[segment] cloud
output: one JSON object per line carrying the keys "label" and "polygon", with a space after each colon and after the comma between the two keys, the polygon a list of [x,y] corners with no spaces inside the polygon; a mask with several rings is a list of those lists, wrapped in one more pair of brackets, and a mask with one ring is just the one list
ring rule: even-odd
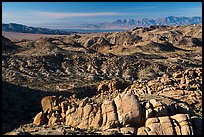
{"label": "cloud", "polygon": [[[114,12],[77,12],[73,13],[63,12],[51,12],[45,11],[27,10],[20,10],[16,11],[4,11],[3,14],[3,22],[18,22],[20,23],[32,25],[33,24],[39,24],[47,22],[55,22],[60,20],[60,22],[64,21],[68,21],[66,19],[75,17],[75,20],[80,20],[78,19],[85,20],[83,19],[88,20],[92,19],[88,17],[91,17],[98,20],[99,18],[106,17],[110,16],[109,17],[125,15],[130,15],[134,14],[135,16],[135,13]],[[12,15],[12,17],[10,16],[7,15]],[[86,18],[88,19],[85,19]],[[70,20],[69,21],[70,23]]]}
{"label": "cloud", "polygon": [[136,10],[140,10],[153,9],[158,8],[156,7],[133,7],[135,8],[131,8],[129,9]]}
{"label": "cloud", "polygon": [[56,12],[52,12],[36,11],[29,11],[33,14],[38,15],[36,16],[41,16],[52,19],[60,19],[74,17],[90,17],[105,16],[112,16],[123,15],[127,13],[110,12],[102,12],[86,13],[72,13]]}

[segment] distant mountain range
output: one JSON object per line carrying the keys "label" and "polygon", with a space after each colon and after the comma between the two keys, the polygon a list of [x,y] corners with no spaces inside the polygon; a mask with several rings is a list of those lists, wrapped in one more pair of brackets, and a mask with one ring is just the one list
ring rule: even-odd
{"label": "distant mountain range", "polygon": [[160,18],[153,19],[151,18],[133,19],[116,20],[116,21],[111,22],[107,22],[96,24],[82,24],[81,27],[84,28],[103,28],[107,29],[109,28],[126,29],[131,29],[137,27],[145,27],[157,25],[162,25],[175,26],[175,25],[179,26],[184,25],[197,24],[201,24],[202,22],[202,17],[182,17],[168,16],[170,17]]}
{"label": "distant mountain range", "polygon": [[70,32],[60,30],[50,29],[45,28],[31,27],[19,24],[13,23],[7,24],[3,24],[2,22],[2,31],[11,32],[29,33],[36,34],[44,34],[59,35],[68,35],[72,33]]}
{"label": "distant mountain range", "polygon": [[70,29],[109,29],[126,29],[124,30],[132,29],[136,27],[145,27],[157,25],[164,25],[173,26],[178,25],[176,26],[195,24],[201,24],[202,22],[202,17],[197,16],[191,17],[183,17],[167,16],[169,17],[159,18],[148,18],[134,19],[130,19],[118,20],[111,22],[90,23],[77,23],[73,24],[65,23],[60,23],[46,24],[46,26],[51,28]]}
{"label": "distant mountain range", "polygon": [[[68,35],[76,32],[71,32],[63,31],[63,29],[87,29],[92,30],[90,29],[97,30],[104,30],[102,29],[109,30],[126,30],[133,29],[137,27],[145,27],[159,25],[178,26],[194,24],[201,24],[202,22],[202,17],[194,16],[196,17],[182,17],[168,16],[170,17],[160,18],[154,18],[156,19],[150,18],[135,19],[131,19],[117,20],[112,22],[92,23],[85,23],[72,25],[70,24],[58,23],[57,25],[48,23],[46,26],[47,28],[33,27],[29,27],[24,25],[13,23],[7,24],[3,24],[2,22],[2,29],[3,31],[12,32],[30,33],[37,34],[41,34],[64,35]],[[48,28],[54,28],[56,29],[46,29]]]}

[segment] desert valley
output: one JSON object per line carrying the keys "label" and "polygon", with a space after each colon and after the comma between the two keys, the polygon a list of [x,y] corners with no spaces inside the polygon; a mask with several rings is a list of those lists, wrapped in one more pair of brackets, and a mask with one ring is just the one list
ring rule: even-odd
{"label": "desert valley", "polygon": [[9,40],[10,35],[2,36],[2,105],[3,113],[2,130],[4,134],[32,134],[55,135],[92,134],[96,135],[100,134],[104,135],[111,134],[127,134],[150,135],[156,134],[161,135],[169,134],[174,135],[183,135],[202,134],[202,25],[186,25],[184,26],[161,26],[139,27],[124,32],[77,34],[51,36],[47,35],[39,38]]}
{"label": "desert valley", "polygon": [[203,135],[202,122],[202,2],[194,2],[2,2],[2,118],[2,135],[199,135]]}

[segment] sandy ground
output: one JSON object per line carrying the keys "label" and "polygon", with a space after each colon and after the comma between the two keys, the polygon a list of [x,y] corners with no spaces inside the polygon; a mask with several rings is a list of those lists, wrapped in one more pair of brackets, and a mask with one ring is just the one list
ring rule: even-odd
{"label": "sandy ground", "polygon": [[41,34],[37,34],[23,33],[12,32],[8,32],[2,31],[2,35],[9,39],[13,41],[18,41],[24,39],[31,40],[35,40],[41,37],[49,37],[62,36],[66,36],[64,35],[51,35]]}

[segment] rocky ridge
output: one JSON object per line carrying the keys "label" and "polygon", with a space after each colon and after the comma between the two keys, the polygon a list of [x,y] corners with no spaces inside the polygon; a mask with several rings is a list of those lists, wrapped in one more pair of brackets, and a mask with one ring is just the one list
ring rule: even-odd
{"label": "rocky ridge", "polygon": [[46,34],[61,35],[68,35],[72,33],[73,32],[68,32],[60,30],[49,29],[47,28],[31,27],[25,25],[13,23],[6,24],[2,23],[2,29],[3,31],[12,32],[30,33],[35,34]]}

